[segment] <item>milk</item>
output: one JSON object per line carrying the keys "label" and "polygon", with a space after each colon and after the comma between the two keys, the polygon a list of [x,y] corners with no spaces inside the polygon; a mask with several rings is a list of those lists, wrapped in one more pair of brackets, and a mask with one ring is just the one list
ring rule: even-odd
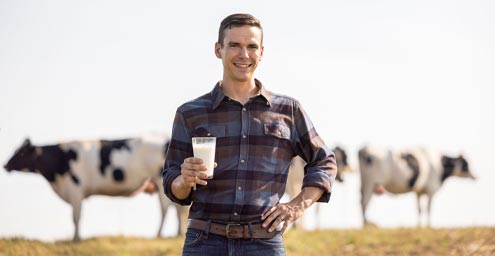
{"label": "milk", "polygon": [[193,151],[194,157],[199,158],[203,160],[203,165],[205,165],[207,169],[207,175],[208,175],[207,179],[213,178],[214,162],[215,158],[216,138],[214,137],[193,137],[192,139]]}

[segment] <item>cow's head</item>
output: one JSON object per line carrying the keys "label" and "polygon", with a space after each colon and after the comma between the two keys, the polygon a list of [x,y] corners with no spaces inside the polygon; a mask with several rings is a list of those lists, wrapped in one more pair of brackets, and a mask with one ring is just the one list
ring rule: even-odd
{"label": "cow's head", "polygon": [[9,159],[7,163],[4,167],[9,172],[13,170],[24,171],[29,171],[34,172],[34,161],[36,157],[36,147],[32,145],[29,139],[25,139],[21,146],[16,150],[13,156]]}
{"label": "cow's head", "polygon": [[345,150],[338,146],[333,149],[336,159],[337,163],[338,171],[336,179],[337,180],[341,182],[343,181],[343,179],[341,175],[341,173],[348,172],[352,172],[353,170],[348,163],[348,158],[346,153]]}
{"label": "cow's head", "polygon": [[473,178],[471,179],[475,179],[475,177],[471,172],[469,168],[469,165],[466,159],[461,155],[456,158],[456,168],[455,166],[453,175],[455,176]]}
{"label": "cow's head", "polygon": [[475,179],[475,177],[471,172],[469,168],[469,165],[466,159],[461,155],[453,158],[451,157],[442,156],[442,162],[444,169],[444,175],[441,180],[443,180],[450,176],[465,177],[473,179]]}
{"label": "cow's head", "polygon": [[339,172],[353,172],[353,170],[349,164],[348,161],[348,157],[345,151],[345,150],[338,146],[333,149],[336,156],[336,159],[339,170]]}

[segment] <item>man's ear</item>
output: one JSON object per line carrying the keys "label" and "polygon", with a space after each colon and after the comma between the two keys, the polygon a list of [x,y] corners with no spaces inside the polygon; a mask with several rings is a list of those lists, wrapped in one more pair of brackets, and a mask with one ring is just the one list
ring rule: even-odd
{"label": "man's ear", "polygon": [[222,57],[220,51],[221,51],[221,47],[219,43],[217,41],[215,44],[215,54],[217,57],[217,58],[221,59]]}
{"label": "man's ear", "polygon": [[264,48],[264,46],[261,46],[261,50],[260,48],[261,52],[259,60],[260,62],[263,58]]}

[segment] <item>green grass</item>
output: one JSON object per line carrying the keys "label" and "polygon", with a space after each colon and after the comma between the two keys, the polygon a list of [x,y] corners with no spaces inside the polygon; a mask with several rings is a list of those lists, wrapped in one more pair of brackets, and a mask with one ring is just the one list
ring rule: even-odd
{"label": "green grass", "polygon": [[[313,231],[291,230],[284,237],[287,252],[287,256],[302,255],[306,256],[315,255],[371,255],[375,256],[394,255],[420,256],[439,255],[495,255],[495,228],[481,228],[431,229],[414,229],[409,228],[397,229],[388,229],[370,228],[351,230],[331,230]],[[124,255],[180,255],[184,237],[172,238],[150,239],[131,237],[98,237],[84,240],[79,243],[72,243],[68,241],[60,241],[53,243],[46,243],[18,238],[0,239],[0,256],[21,255],[62,255],[66,256],[77,255]]]}

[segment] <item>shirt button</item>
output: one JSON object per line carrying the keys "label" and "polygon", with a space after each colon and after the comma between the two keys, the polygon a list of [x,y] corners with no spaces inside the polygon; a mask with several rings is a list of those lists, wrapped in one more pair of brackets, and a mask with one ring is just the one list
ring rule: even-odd
{"label": "shirt button", "polygon": [[247,136],[243,134],[242,137],[243,139],[247,138]]}
{"label": "shirt button", "polygon": [[240,160],[241,163],[245,163],[245,160],[243,159]]}
{"label": "shirt button", "polygon": [[239,214],[236,212],[234,212],[234,216],[237,216]]}
{"label": "shirt button", "polygon": [[207,133],[207,136],[211,136],[211,133]]}
{"label": "shirt button", "polygon": [[240,186],[238,186],[238,190],[242,190],[242,187]]}
{"label": "shirt button", "polygon": [[246,108],[245,109],[243,106],[242,111],[246,112],[244,111],[247,111]]}

